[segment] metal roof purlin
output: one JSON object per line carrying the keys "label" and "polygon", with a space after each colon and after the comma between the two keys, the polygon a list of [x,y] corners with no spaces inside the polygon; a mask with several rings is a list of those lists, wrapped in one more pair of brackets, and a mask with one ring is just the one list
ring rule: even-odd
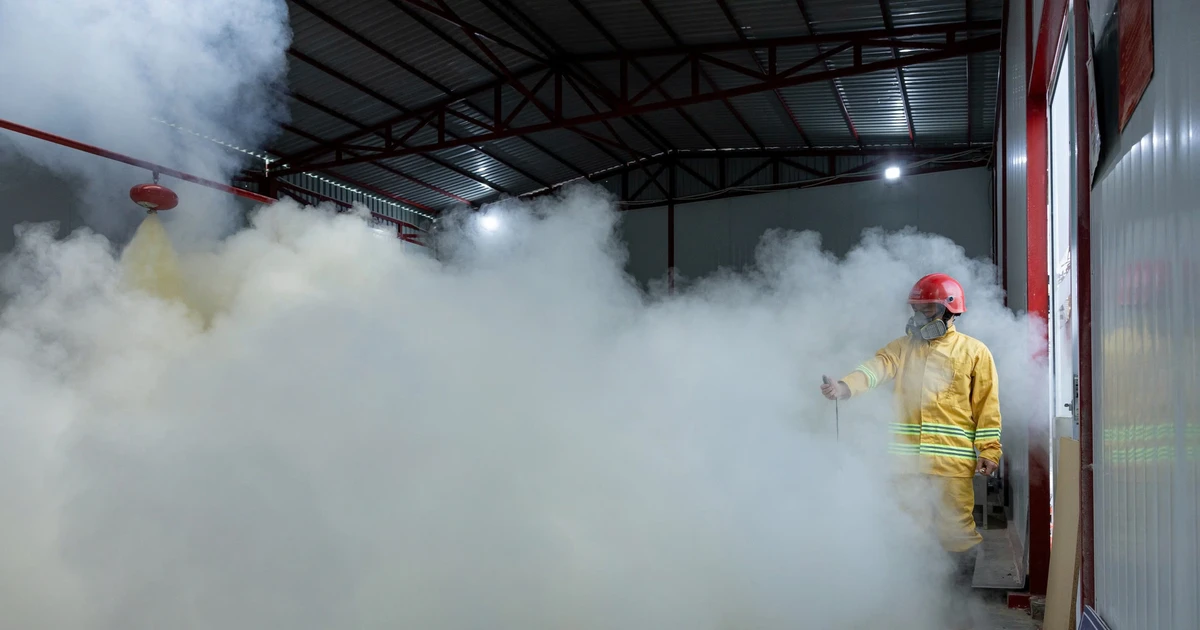
{"label": "metal roof purlin", "polygon": [[[583,125],[631,116],[637,114],[708,102],[787,87],[825,81],[958,57],[973,52],[996,50],[1000,46],[999,35],[991,34],[985,36],[954,40],[941,47],[901,56],[897,59],[887,59],[876,61],[857,59],[855,64],[821,71],[802,73],[801,69],[814,63],[816,58],[773,76],[763,76],[754,70],[746,69],[747,73],[761,76],[748,84],[734,88],[645,103],[635,97],[609,106],[609,110],[582,116],[563,117],[543,123],[499,129],[456,139],[439,138],[436,143],[396,148],[381,152],[374,158],[391,157],[436,151],[457,146],[481,143],[557,129],[573,129]],[[284,171],[291,172],[366,162],[373,158],[359,157],[315,163],[294,159]],[[450,104],[444,101],[413,111],[409,120],[436,110],[441,117]],[[394,125],[382,124],[365,133],[380,133]],[[313,152],[317,156],[329,154],[327,149]],[[891,42],[876,42],[882,47],[891,48]]]}
{"label": "metal roof purlin", "polygon": [[[471,201],[454,194],[439,187],[435,186],[399,170],[388,167],[388,171],[395,175],[450,198],[456,201],[472,205]],[[371,192],[391,198],[398,202],[414,206],[426,211],[436,212],[436,210],[418,202],[379,190],[371,190]],[[283,124],[282,129],[315,142],[324,141],[320,137],[288,124]],[[327,171],[320,171],[326,174],[346,181],[356,186],[366,189],[366,185],[351,181],[343,175]]]}
{"label": "metal roof purlin", "polygon": [[[449,88],[435,79],[334,18],[328,14],[315,8],[306,0],[291,0],[298,6],[331,27],[349,37],[358,43],[446,95],[453,94]],[[475,149],[504,166],[539,184],[544,184],[539,178],[501,158],[485,151],[480,147],[474,147]],[[526,142],[570,168],[578,169],[558,156],[550,153],[526,138]],[[495,190],[500,189],[488,184],[484,184]],[[386,140],[390,145],[390,139]]]}
{"label": "metal roof purlin", "polygon": [[[505,8],[525,22],[553,51],[546,51],[556,58],[566,60],[569,56],[559,43],[543,29],[516,7],[512,0],[499,0]],[[598,98],[611,104],[618,97],[607,90],[603,83],[581,64],[564,61],[562,65],[569,68],[574,68],[577,81],[585,84]],[[645,140],[660,150],[668,150],[672,148],[671,143],[659,132],[639,117],[633,117],[628,122]],[[619,44],[612,36],[577,0],[568,0],[577,11],[617,50],[622,50]],[[511,22],[504,12],[498,10],[487,0],[481,0],[495,13],[510,23],[514,29],[521,30],[517,25]],[[576,86],[577,90],[582,98],[587,99],[586,95]],[[700,134],[704,132],[695,127]]]}
{"label": "metal roof purlin", "polygon": [[389,0],[398,6],[403,3],[422,10],[462,30],[472,37],[480,37],[515,51],[529,58],[534,61],[544,65],[550,63],[547,59],[527,49],[481,29],[463,20],[453,13],[445,3],[439,1],[440,9],[421,0]]}
{"label": "metal roof purlin", "polygon": [[[301,94],[293,92],[289,95],[295,100],[355,127],[366,130],[367,125]],[[458,174],[499,192],[506,192],[497,185],[483,177],[467,171],[434,156],[424,154],[424,158]],[[363,147],[363,149],[372,151],[372,156],[365,156],[369,159],[377,158],[381,151],[378,147]],[[289,165],[293,164],[291,156],[281,155],[279,159],[273,162]],[[395,170],[388,166],[378,162],[370,161],[372,165],[397,174]],[[371,132],[366,133],[375,135],[386,140],[386,134],[378,131]],[[347,147],[335,150],[347,151]],[[406,146],[402,143],[398,146]]]}
{"label": "metal roof purlin", "polygon": [[[767,49],[773,58],[775,48],[841,42],[843,50],[853,44],[890,48],[903,38],[924,35],[948,35],[970,31],[989,31],[999,29],[1000,20],[979,20],[969,24],[961,22],[943,23],[883,30],[879,29],[815,35],[795,36],[684,46],[559,56],[563,65],[576,65],[586,61],[611,61],[624,67],[632,59],[736,50],[749,51]],[[328,146],[311,147],[291,154],[289,164],[296,165],[306,163],[333,152],[337,146],[372,133],[391,130],[404,122],[418,120],[446,107],[489,92],[496,92],[508,83],[501,78],[470,89],[448,94],[445,99],[373,124],[369,127],[333,138]],[[947,42],[903,42],[906,48],[948,53],[942,56],[926,56],[926,61],[959,55],[969,40],[951,40]],[[610,109],[629,102],[628,93],[612,96],[603,92],[596,92]],[[518,79],[545,72],[548,68],[534,64],[513,72]],[[389,0],[417,18],[424,19],[401,0]],[[876,70],[876,65],[868,68],[851,67],[848,74]],[[624,113],[623,117],[632,124],[636,118]],[[446,36],[439,29],[431,28],[442,37]],[[783,73],[798,71],[799,65]],[[580,80],[588,84],[587,77],[579,76]],[[998,45],[979,48],[991,50]],[[593,91],[598,86],[588,85]],[[500,73],[493,68],[489,72]]]}
{"label": "metal roof purlin", "polygon": [[[860,147],[864,144],[854,125],[847,107],[840,82],[835,77],[830,79],[830,86],[838,104],[848,129],[853,139]],[[796,0],[796,4],[807,30],[810,35],[816,35],[813,25],[803,0]],[[827,71],[833,69],[827,57],[821,61]],[[856,66],[861,60],[861,54],[855,54]],[[821,48],[818,43],[817,47],[819,52]],[[860,50],[856,48],[856,53]]]}
{"label": "metal roof purlin", "polygon": [[[902,68],[896,68],[896,72],[897,82],[902,101],[903,110],[906,121],[910,143],[915,144],[915,129],[912,112],[907,90],[904,73]],[[890,30],[893,26],[891,12],[889,6],[888,0],[879,0],[879,4],[881,13],[885,27]],[[891,50],[893,58],[899,58],[900,55],[898,47],[893,46]]]}
{"label": "metal roof purlin", "polygon": [[[794,113],[785,100],[779,89],[775,89],[774,93],[781,106],[796,129],[806,146],[812,146],[812,142],[797,119]],[[733,13],[726,0],[716,0],[728,21],[741,41],[745,42],[749,41]],[[754,57],[756,64],[764,74],[773,75],[777,69],[773,58],[769,60],[768,67],[764,69],[755,52],[751,50],[750,54]],[[761,140],[754,136],[757,143],[760,147],[764,146]]]}
{"label": "metal roof purlin", "polygon": [[[561,106],[561,98],[556,102],[557,108],[553,110],[546,106],[537,98],[536,93],[549,78],[557,76],[556,83],[561,87],[562,65],[552,65],[546,68],[546,74],[538,85],[532,90],[526,87],[519,76],[505,66],[501,60],[481,41],[480,37],[465,26],[459,26],[471,41],[486,54],[495,66],[490,65],[468,52],[467,56],[483,67],[493,72],[499,72],[506,80],[505,84],[521,93],[524,98],[504,121],[493,119],[494,127],[502,126],[506,127],[525,104],[531,103],[552,123],[562,119]],[[598,147],[603,144],[611,144],[623,149],[622,143],[613,141],[572,126],[565,125],[558,128],[565,128],[588,140]],[[439,0],[443,11],[442,15],[450,19],[456,25],[466,24],[457,17],[443,1]],[[460,47],[457,43],[439,30],[427,25],[442,38]],[[414,2],[415,6],[427,7],[426,3]]]}
{"label": "metal roof purlin", "polygon": [[[640,0],[643,5],[655,20],[676,45],[682,45],[683,41],[653,4],[652,0]],[[688,61],[692,71],[693,94],[699,92],[698,79],[702,76],[712,90],[719,90],[719,86],[713,80],[710,75],[700,64],[697,58],[693,57]],[[726,97],[722,101],[727,109],[743,126],[754,140],[761,145],[761,141],[745,122],[740,113]],[[719,146],[708,133],[704,132],[697,122],[681,108],[676,109],[701,135],[711,147],[715,148]],[[658,92],[666,98],[667,92],[660,87]]]}

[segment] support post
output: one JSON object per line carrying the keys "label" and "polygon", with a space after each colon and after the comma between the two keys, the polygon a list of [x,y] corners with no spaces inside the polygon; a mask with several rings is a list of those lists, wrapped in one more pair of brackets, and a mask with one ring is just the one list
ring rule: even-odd
{"label": "support post", "polygon": [[667,254],[668,288],[672,295],[675,290],[675,201],[677,192],[675,160],[675,156],[673,155],[668,158],[668,188],[667,211]]}

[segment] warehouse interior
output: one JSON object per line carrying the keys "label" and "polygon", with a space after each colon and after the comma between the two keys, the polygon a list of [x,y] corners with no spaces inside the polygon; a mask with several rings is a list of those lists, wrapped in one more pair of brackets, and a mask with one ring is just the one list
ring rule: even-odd
{"label": "warehouse interior", "polygon": [[968,308],[957,327],[989,348],[998,372],[1003,456],[995,475],[974,477],[975,524],[983,539],[968,604],[949,628],[1200,628],[1200,372],[1193,134],[1200,119],[1200,6],[1190,0],[175,0],[157,3],[0,3],[0,154],[0,473],[11,482],[0,487],[0,607],[12,628],[504,628],[935,628],[958,601],[930,524],[906,512],[904,489],[887,472],[892,401],[881,392],[832,403],[821,396],[822,377],[847,374],[905,331],[914,280],[946,272],[963,284]]}

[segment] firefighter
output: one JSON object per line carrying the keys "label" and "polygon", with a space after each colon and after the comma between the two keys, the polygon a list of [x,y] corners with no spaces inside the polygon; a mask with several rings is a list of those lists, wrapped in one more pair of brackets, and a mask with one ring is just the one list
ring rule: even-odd
{"label": "firefighter", "polygon": [[[949,275],[937,273],[920,278],[911,289],[908,300],[913,312],[905,335],[887,344],[872,357],[836,383],[825,377],[820,391],[829,400],[848,399],[892,381],[898,418],[890,425],[893,437],[889,450],[897,456],[900,469],[897,486],[909,510],[931,520],[930,524],[954,564],[953,587],[962,604],[969,595],[981,538],[975,526],[973,477],[977,474],[989,476],[997,469],[1001,454],[1001,425],[996,368],[992,354],[983,342],[956,331],[954,321],[967,311],[962,286]],[[926,497],[933,503],[921,509],[911,502]],[[966,612],[957,605],[958,615]]]}

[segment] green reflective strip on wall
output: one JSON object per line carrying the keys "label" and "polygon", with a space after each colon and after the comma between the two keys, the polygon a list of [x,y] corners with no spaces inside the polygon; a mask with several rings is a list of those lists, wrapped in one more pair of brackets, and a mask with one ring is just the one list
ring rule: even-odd
{"label": "green reflective strip on wall", "polygon": [[[1112,450],[1110,454],[1111,459],[1114,464],[1175,462],[1175,448],[1171,446],[1159,446],[1157,447],[1149,447],[1118,449]],[[1192,456],[1194,448],[1188,446],[1188,458]]]}
{"label": "green reflective strip on wall", "polygon": [[[1175,436],[1175,425],[1171,423],[1158,423],[1103,429],[1102,434],[1104,440],[1113,443],[1160,440],[1173,440]],[[1190,425],[1184,429],[1187,436],[1200,435],[1200,427]]]}

